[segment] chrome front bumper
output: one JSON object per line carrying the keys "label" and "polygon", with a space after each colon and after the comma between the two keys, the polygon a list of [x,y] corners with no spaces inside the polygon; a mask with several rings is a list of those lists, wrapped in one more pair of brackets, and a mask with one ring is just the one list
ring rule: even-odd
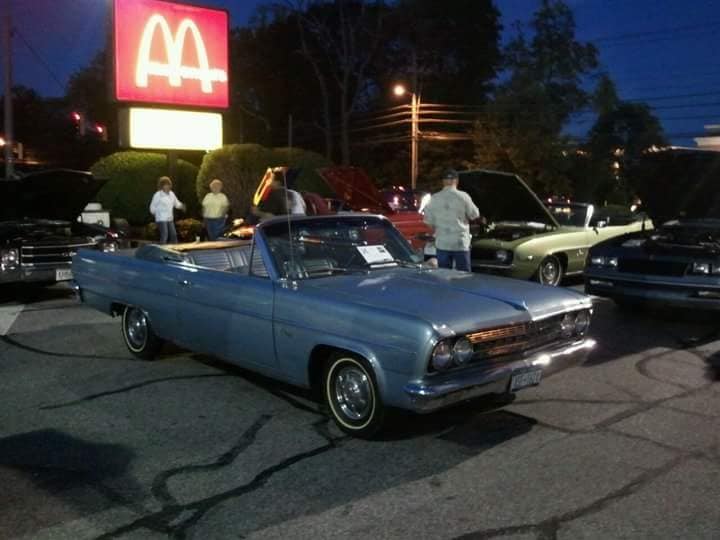
{"label": "chrome front bumper", "polygon": [[544,377],[561,370],[583,362],[596,343],[594,339],[584,337],[584,339],[552,349],[537,352],[530,356],[498,365],[482,366],[443,375],[435,380],[428,378],[418,383],[411,383],[404,386],[404,391],[409,400],[409,409],[421,413],[429,412],[466,400],[489,394],[502,394],[508,392],[512,375],[537,367],[542,367]]}

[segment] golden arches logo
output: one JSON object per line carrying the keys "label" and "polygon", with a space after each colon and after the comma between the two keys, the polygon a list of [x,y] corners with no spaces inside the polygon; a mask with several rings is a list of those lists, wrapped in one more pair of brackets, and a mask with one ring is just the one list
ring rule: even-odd
{"label": "golden arches logo", "polygon": [[[224,83],[228,80],[226,70],[210,67],[207,51],[201,34],[195,22],[187,18],[182,20],[174,36],[167,21],[164,16],[155,13],[148,20],[143,31],[138,54],[135,81],[137,87],[146,88],[149,84],[149,76],[155,76],[166,77],[171,87],[181,87],[183,80],[200,80],[202,92],[208,94],[213,93],[213,83],[217,82]],[[150,58],[153,39],[159,28],[162,36],[167,58],[167,63],[156,62]],[[183,65],[183,53],[188,31],[192,36],[194,41],[198,63],[196,67]]]}

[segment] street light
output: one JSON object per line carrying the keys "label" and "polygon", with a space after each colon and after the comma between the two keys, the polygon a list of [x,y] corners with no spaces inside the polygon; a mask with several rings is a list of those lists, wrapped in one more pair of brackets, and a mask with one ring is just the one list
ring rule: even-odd
{"label": "street light", "polygon": [[[411,92],[411,152],[410,173],[411,187],[414,191],[416,187],[418,174],[418,145],[420,132],[419,131],[419,114],[420,98],[415,92]],[[404,85],[400,84],[396,84],[393,88],[393,92],[395,96],[400,97],[404,96],[408,91]]]}

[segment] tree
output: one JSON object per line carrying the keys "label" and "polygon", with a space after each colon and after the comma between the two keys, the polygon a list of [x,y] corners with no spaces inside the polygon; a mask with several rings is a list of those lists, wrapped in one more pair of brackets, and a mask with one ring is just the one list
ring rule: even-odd
{"label": "tree", "polygon": [[601,114],[590,131],[587,147],[598,170],[596,191],[595,195],[598,200],[625,203],[633,195],[631,181],[625,173],[628,165],[639,160],[647,149],[653,146],[663,146],[667,144],[660,121],[651,112],[646,104],[639,103],[619,102],[619,104]]}
{"label": "tree", "polygon": [[337,92],[336,110],[339,121],[340,151],[342,164],[350,164],[350,119],[368,97],[369,87],[368,75],[371,65],[384,42],[383,23],[388,10],[382,1],[366,2],[359,0],[332,0],[334,1],[298,2],[294,12],[298,25],[302,56],[312,68],[317,80],[322,104],[327,155],[332,154],[332,113],[331,92]]}
{"label": "tree", "polygon": [[321,104],[318,98],[320,93],[315,76],[300,54],[300,44],[297,23],[288,9],[276,6],[260,6],[247,26],[234,29],[231,38],[231,56],[230,61],[232,88],[231,112],[226,117],[226,140],[239,143],[253,142],[275,147],[288,143],[288,119],[292,115],[294,144],[322,148],[322,142],[318,143],[320,129],[316,120],[322,116]]}
{"label": "tree", "polygon": [[543,0],[531,23],[532,37],[528,38],[518,25],[515,38],[505,48],[506,81],[497,88],[494,100],[486,106],[475,127],[475,164],[479,166],[502,168],[519,174],[538,190],[548,192],[566,192],[571,188],[568,176],[569,165],[563,154],[569,142],[562,134],[563,128],[569,119],[589,103],[591,97],[583,87],[583,79],[598,66],[597,51],[592,44],[579,42],[575,36],[575,21],[571,10],[562,0]]}
{"label": "tree", "polygon": [[111,81],[114,79],[110,76],[107,64],[107,53],[104,49],[94,57],[88,66],[75,73],[70,77],[66,94],[66,100],[70,108],[83,114],[89,120],[104,125],[110,138],[111,148],[116,149],[117,120],[118,114],[117,106],[111,98],[112,94]]}
{"label": "tree", "polygon": [[600,79],[593,95],[592,100],[593,109],[600,115],[606,114],[615,110],[621,102],[617,92],[616,86],[608,74],[603,74]]}
{"label": "tree", "polygon": [[499,41],[501,29],[498,12],[491,0],[455,0],[451,2],[439,2],[435,0],[399,0],[388,16],[388,33],[390,46],[386,48],[376,76],[385,96],[391,84],[399,79],[404,81],[426,100],[442,103],[471,105],[484,103],[500,63]]}

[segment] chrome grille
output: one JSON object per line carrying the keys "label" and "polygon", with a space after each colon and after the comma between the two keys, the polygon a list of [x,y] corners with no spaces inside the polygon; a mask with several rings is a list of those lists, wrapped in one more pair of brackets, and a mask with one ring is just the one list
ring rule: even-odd
{"label": "chrome grille", "polygon": [[497,249],[482,248],[476,247],[471,248],[471,256],[473,260],[479,260],[484,261],[497,262],[496,255]]}
{"label": "chrome grille", "polygon": [[473,345],[476,360],[489,359],[535,349],[561,340],[561,322],[564,314],[541,320],[490,329],[473,333],[467,336]]}
{"label": "chrome grille", "polygon": [[622,273],[680,277],[684,276],[688,266],[686,262],[666,261],[662,261],[643,259],[624,259],[620,258],[618,265],[618,271]]}
{"label": "chrome grille", "polygon": [[29,267],[58,266],[69,265],[73,256],[76,254],[78,249],[95,247],[94,243],[91,242],[87,243],[56,244],[48,245],[23,246],[20,251],[20,258],[22,266]]}

